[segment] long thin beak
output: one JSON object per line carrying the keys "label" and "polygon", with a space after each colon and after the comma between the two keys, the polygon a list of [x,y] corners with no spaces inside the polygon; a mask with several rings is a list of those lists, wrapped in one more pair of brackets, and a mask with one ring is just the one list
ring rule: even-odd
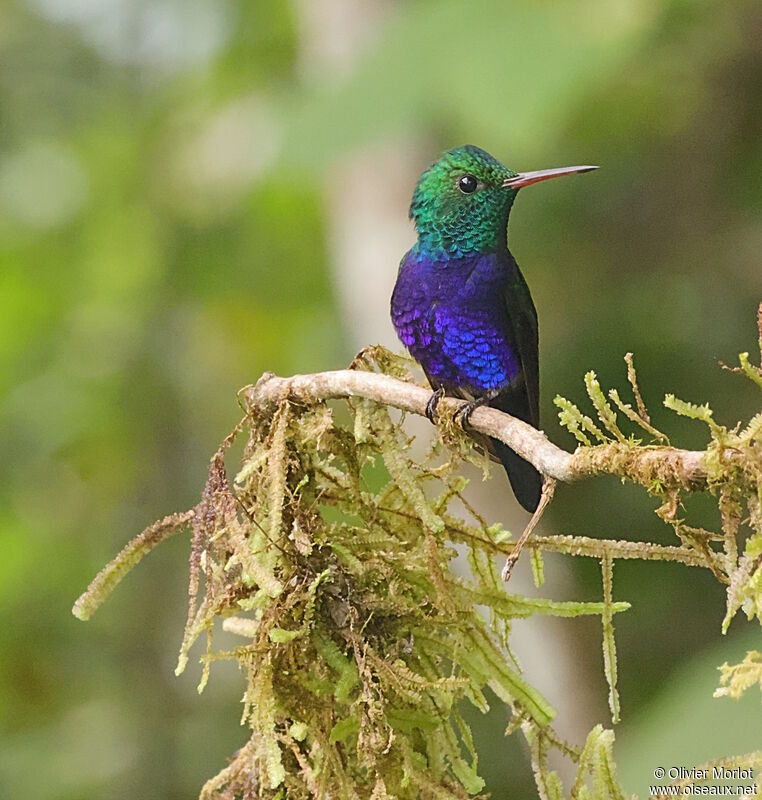
{"label": "long thin beak", "polygon": [[589,165],[582,165],[533,171],[520,173],[517,175],[507,179],[502,183],[502,187],[506,188],[510,187],[516,189],[523,187],[542,181],[571,174],[589,172],[597,169],[597,166]]}

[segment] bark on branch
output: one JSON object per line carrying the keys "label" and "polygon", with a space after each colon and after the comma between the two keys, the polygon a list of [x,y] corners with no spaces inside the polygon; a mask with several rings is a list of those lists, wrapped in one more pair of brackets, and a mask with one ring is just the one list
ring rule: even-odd
{"label": "bark on branch", "polygon": [[[616,442],[578,449],[575,453],[570,453],[556,446],[540,431],[518,419],[495,409],[484,407],[475,410],[470,419],[471,426],[477,431],[502,441],[531,463],[544,475],[566,483],[595,475],[608,474],[624,477],[647,486],[657,480],[661,486],[680,486],[697,489],[706,484],[707,475],[702,463],[705,452],[678,449],[668,446],[637,446]],[[413,383],[405,382],[384,374],[347,369],[286,377],[265,372],[255,385],[247,388],[244,393],[247,402],[254,407],[266,407],[288,399],[298,403],[310,405],[331,399],[361,397],[411,413],[423,415],[432,391]],[[464,401],[445,397],[440,402],[439,413],[453,414]]]}

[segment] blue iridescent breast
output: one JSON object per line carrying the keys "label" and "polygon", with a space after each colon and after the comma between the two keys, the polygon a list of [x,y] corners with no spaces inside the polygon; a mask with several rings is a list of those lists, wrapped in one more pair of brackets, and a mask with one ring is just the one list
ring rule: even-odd
{"label": "blue iridescent breast", "polygon": [[392,320],[399,337],[433,382],[449,388],[463,388],[479,393],[507,386],[515,379],[520,370],[504,300],[504,292],[510,273],[497,254],[487,254],[437,261],[427,258],[413,249],[403,259],[391,303]]}

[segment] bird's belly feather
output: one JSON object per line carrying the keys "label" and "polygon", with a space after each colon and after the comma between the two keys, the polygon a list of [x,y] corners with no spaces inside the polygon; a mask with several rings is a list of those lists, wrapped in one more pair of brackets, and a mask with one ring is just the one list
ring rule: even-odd
{"label": "bird's belly feather", "polygon": [[459,385],[485,391],[502,388],[510,384],[519,372],[519,365],[515,352],[506,338],[503,315],[492,313],[487,309],[459,308],[439,305],[434,312],[435,319],[434,326],[443,354],[456,368]]}
{"label": "bird's belly feather", "polygon": [[403,262],[392,299],[392,319],[400,339],[434,382],[449,389],[465,389],[477,395],[509,386],[520,373],[519,357],[516,351],[502,293],[505,277],[493,255],[463,261],[460,266],[443,269],[408,255]]}
{"label": "bird's belly feather", "polygon": [[399,302],[393,312],[394,325],[401,340],[432,379],[447,387],[463,387],[479,393],[508,386],[520,372],[518,358],[506,335],[506,319],[495,310],[433,300],[424,305],[414,299],[410,302]]}

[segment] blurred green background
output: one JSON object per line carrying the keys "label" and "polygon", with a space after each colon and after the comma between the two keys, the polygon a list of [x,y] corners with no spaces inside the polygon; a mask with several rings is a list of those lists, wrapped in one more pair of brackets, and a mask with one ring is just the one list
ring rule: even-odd
{"label": "blurred green background", "polygon": [[[556,391],[581,402],[583,372],[595,367],[604,386],[625,387],[622,354],[634,350],[652,416],[684,446],[703,447],[704,431],[659,409],[664,392],[711,404],[719,421],[731,424],[759,409],[753,386],[717,367],[756,345],[755,311],[762,296],[762,6],[757,2],[670,0],[506,2],[183,0],[4,0],[0,5],[0,394],[0,797],[45,800],[191,797],[247,737],[238,724],[243,683],[234,666],[220,664],[200,699],[193,666],[179,680],[172,675],[185,614],[187,540],[180,536],[152,554],[86,627],[69,615],[72,602],[98,569],[135,533],[159,516],[193,505],[205,478],[208,457],[239,416],[234,392],[268,369],[283,373],[342,367],[364,342],[395,343],[386,309],[399,258],[414,238],[405,213],[416,175],[443,149],[466,142],[478,143],[517,170],[598,162],[599,172],[522,192],[511,222],[511,246],[531,286],[541,319],[542,424],[558,444],[573,445],[556,424],[551,400]],[[759,629],[738,619],[725,639],[719,635],[725,593],[708,574],[674,565],[621,563],[616,566],[615,595],[634,604],[617,622],[624,722],[617,728],[619,770],[627,788],[643,795],[655,769],[762,747],[760,699],[712,700],[717,665],[761,644]],[[562,489],[545,524],[548,531],[673,541],[642,491],[601,480]],[[575,664],[560,692],[585,697],[588,716],[565,726],[578,740],[594,721],[608,722],[597,625],[572,620],[539,644],[541,658]],[[500,737],[504,714],[476,721],[482,768],[495,798],[532,797],[534,792],[523,748]],[[598,565],[551,564],[549,596],[592,599],[600,595]],[[497,474],[488,488],[513,525],[522,522]],[[712,504],[698,497],[691,508],[698,524],[717,525]]]}

